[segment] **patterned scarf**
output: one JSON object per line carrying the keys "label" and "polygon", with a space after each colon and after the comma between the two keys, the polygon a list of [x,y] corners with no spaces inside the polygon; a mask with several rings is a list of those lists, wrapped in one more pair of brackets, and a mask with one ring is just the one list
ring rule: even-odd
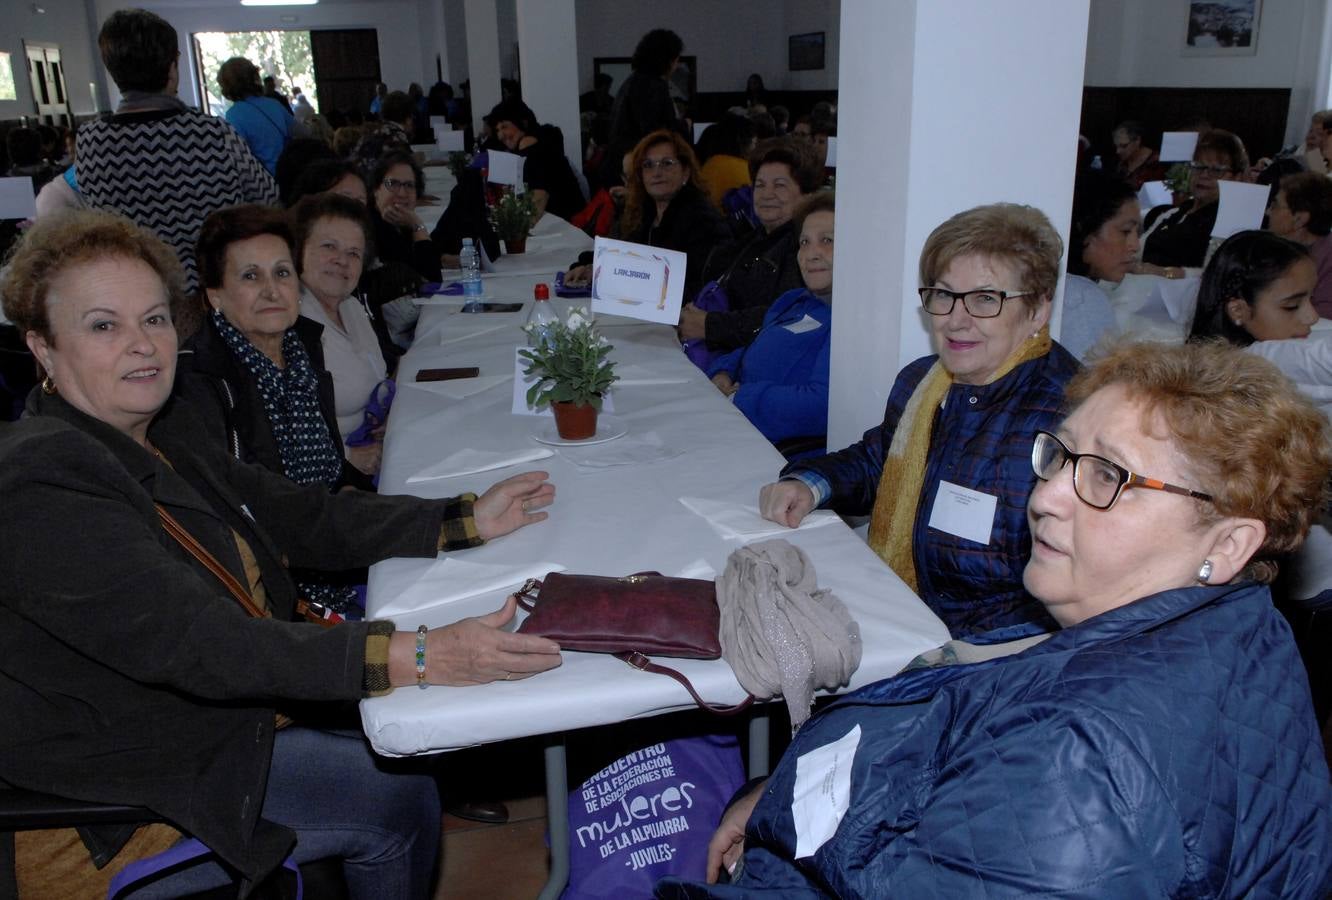
{"label": "patterned scarf", "polygon": [[[895,428],[878,487],[868,535],[868,544],[902,579],[913,591],[918,591],[918,581],[913,559],[912,534],[928,460],[930,439],[935,418],[947,393],[954,383],[952,375],[937,360],[913,392]],[[1048,328],[1042,328],[1037,334],[1023,342],[1004,362],[986,384],[995,382],[1023,363],[1046,355],[1052,346]]]}
{"label": "patterned scarf", "polygon": [[280,368],[261,352],[218,311],[213,310],[212,320],[226,344],[243,368],[254,377],[268,419],[277,444],[286,476],[298,484],[324,483],[332,486],[341,475],[342,453],[334,442],[319,406],[319,382],[311,361],[294,329],[288,329],[283,336],[282,347],[285,368]]}
{"label": "patterned scarf", "polygon": [[[311,360],[294,329],[288,329],[283,335],[282,352],[286,366],[280,369],[217,311],[211,313],[213,323],[236,359],[255,379],[268,421],[277,443],[285,475],[296,484],[334,484],[341,475],[343,458],[341,449],[333,439],[319,406],[319,381]],[[362,618],[353,588],[299,580],[298,589],[310,601],[322,604],[349,618]]]}

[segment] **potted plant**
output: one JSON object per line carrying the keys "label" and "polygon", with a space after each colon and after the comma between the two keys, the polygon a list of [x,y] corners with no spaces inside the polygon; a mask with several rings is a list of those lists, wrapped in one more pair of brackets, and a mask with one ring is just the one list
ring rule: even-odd
{"label": "potted plant", "polygon": [[536,216],[536,210],[529,191],[525,190],[521,194],[511,190],[505,190],[491,208],[491,218],[492,224],[499,238],[505,242],[505,251],[510,254],[517,254],[525,252],[525,244]]}
{"label": "potted plant", "polygon": [[450,151],[447,156],[447,164],[450,171],[456,180],[461,180],[465,172],[470,166],[472,162],[472,156],[466,152],[460,151]]}
{"label": "potted plant", "polygon": [[1181,205],[1191,197],[1191,171],[1189,163],[1179,162],[1170,166],[1163,180],[1167,188],[1171,191],[1174,205]]}
{"label": "potted plant", "polygon": [[537,379],[526,394],[528,404],[536,407],[551,404],[560,437],[566,440],[580,440],[595,436],[597,414],[601,407],[603,395],[617,378],[614,372],[614,363],[607,359],[612,347],[595,329],[595,324],[586,309],[577,307],[570,311],[568,320],[548,326],[547,339],[536,346],[518,351],[527,361],[524,374]]}

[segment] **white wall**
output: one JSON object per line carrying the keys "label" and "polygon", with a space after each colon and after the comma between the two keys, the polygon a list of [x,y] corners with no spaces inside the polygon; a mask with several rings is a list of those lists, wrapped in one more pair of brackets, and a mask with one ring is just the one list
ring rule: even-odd
{"label": "white wall", "polygon": [[[91,62],[95,51],[95,32],[89,29],[87,11],[84,0],[44,0],[37,4],[15,0],[0,0],[0,50],[10,54],[17,94],[17,101],[0,101],[0,120],[36,114],[23,44],[24,39],[57,44],[60,48],[71,112],[78,116],[96,112],[88,83],[97,79]],[[46,10],[44,14],[33,13],[34,4]],[[106,98],[103,92],[100,100],[105,109]]]}
{"label": "white wall", "polygon": [[[420,4],[415,0],[381,0],[361,2],[331,3],[298,7],[243,7],[239,5],[192,5],[185,7],[173,3],[138,0],[138,5],[163,17],[177,29],[181,43],[182,62],[192,59],[188,37],[195,32],[220,31],[298,30],[377,28],[382,79],[393,89],[405,90],[410,82],[417,81],[427,88],[433,81],[433,46],[429,57],[432,61],[428,69],[424,64],[423,38],[429,47],[431,32],[422,35]],[[181,75],[180,97],[188,105],[198,105],[200,101],[193,78]],[[121,0],[96,0],[96,28],[114,10],[127,5]],[[107,86],[115,97],[114,84]],[[216,73],[207,73],[208,78],[214,78]]]}
{"label": "white wall", "polygon": [[[727,0],[673,0],[667,6],[647,0],[577,0],[576,8],[579,26],[579,70],[581,91],[592,90],[593,58],[604,56],[630,57],[640,37],[653,28],[664,27],[676,31],[684,41],[684,54],[698,57],[697,87],[702,92],[743,91],[750,73],[760,73],[768,89],[836,89],[838,65],[837,46],[840,0]],[[791,73],[787,69],[787,37],[791,34],[825,30],[828,43],[826,66],[823,71]]]}
{"label": "white wall", "polygon": [[1323,44],[1332,18],[1329,0],[1266,0],[1262,5],[1256,52],[1253,56],[1185,56],[1183,50],[1187,20],[1187,0],[1092,0],[1084,81],[1089,86],[1289,88],[1292,92],[1286,144],[1303,137],[1311,110],[1322,107],[1318,86],[1327,84]]}

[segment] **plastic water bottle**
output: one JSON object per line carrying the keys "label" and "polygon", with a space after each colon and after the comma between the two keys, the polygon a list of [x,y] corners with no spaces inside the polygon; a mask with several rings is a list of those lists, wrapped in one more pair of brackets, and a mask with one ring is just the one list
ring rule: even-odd
{"label": "plastic water bottle", "polygon": [[464,238],[459,256],[461,269],[464,301],[463,312],[474,312],[477,304],[483,293],[479,259],[479,255],[471,238]]}
{"label": "plastic water bottle", "polygon": [[526,327],[529,345],[535,347],[547,344],[550,340],[550,327],[559,322],[559,317],[549,299],[549,290],[546,284],[540,283],[534,287],[534,300],[526,321]]}

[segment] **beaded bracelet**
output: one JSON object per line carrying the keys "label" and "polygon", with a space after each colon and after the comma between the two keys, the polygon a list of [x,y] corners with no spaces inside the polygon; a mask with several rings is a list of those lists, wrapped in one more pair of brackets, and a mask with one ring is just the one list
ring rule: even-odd
{"label": "beaded bracelet", "polygon": [[425,679],[426,669],[426,646],[427,626],[421,625],[417,628],[415,646],[416,650],[415,661],[417,687],[424,690],[427,686]]}

